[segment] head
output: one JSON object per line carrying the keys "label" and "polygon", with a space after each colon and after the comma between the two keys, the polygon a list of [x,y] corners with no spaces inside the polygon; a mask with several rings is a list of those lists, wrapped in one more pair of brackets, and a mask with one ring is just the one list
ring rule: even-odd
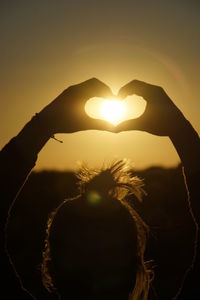
{"label": "head", "polygon": [[51,215],[48,221],[47,232],[42,268],[44,284],[49,291],[56,290],[59,294],[61,299],[135,299],[147,299],[148,292],[150,281],[150,273],[144,261],[144,254],[146,242],[147,227],[128,201],[130,194],[140,199],[143,193],[141,180],[132,176],[130,171],[127,166],[123,161],[118,161],[111,166],[100,170],[90,170],[84,166],[78,173],[80,193],[76,198],[65,200]]}

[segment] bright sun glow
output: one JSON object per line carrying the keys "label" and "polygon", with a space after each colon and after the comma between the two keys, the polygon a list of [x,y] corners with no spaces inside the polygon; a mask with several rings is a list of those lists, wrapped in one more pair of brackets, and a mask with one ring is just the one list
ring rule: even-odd
{"label": "bright sun glow", "polygon": [[102,104],[101,105],[101,109],[100,111],[102,118],[106,120],[116,126],[117,125],[124,119],[125,114],[126,110],[125,103],[119,100],[114,99],[110,99],[108,100],[104,100]]}
{"label": "bright sun glow", "polygon": [[85,106],[85,110],[88,115],[92,118],[101,119],[105,120],[111,123],[115,126],[124,121],[130,119],[138,118],[139,117],[144,113],[146,105],[146,101],[140,97],[133,95],[134,96],[130,96],[123,100],[113,99],[106,99],[95,97],[88,100]]}

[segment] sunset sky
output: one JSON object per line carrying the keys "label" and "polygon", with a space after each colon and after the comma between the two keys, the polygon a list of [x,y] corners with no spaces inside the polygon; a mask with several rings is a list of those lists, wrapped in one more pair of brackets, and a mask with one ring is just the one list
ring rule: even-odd
{"label": "sunset sky", "polygon": [[[82,82],[92,77],[96,77],[108,84],[115,94],[125,84],[134,79],[138,79],[154,84],[162,86],[200,134],[200,67],[199,63],[200,55],[200,1],[196,0],[187,1],[183,0],[166,1],[158,0],[129,1],[103,0],[99,1],[93,0],[54,1],[24,0],[12,1],[1,0],[0,5],[0,110],[1,114],[0,125],[0,148],[19,132],[26,122],[65,89],[70,85]],[[161,138],[137,131],[117,134],[97,131],[88,131],[73,134],[57,135],[64,143],[63,144],[50,140],[40,154],[36,169],[76,169],[79,161],[85,161],[91,166],[99,166],[116,158],[128,158],[133,162],[136,168],[143,168],[152,165],[174,166],[179,162],[178,157],[168,138]]]}

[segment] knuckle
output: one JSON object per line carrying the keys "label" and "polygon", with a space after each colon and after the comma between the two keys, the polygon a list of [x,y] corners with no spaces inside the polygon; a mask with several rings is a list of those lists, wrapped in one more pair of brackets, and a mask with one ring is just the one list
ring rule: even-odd
{"label": "knuckle", "polygon": [[159,93],[161,94],[159,95],[164,95],[165,94],[165,90],[160,86],[158,88]]}
{"label": "knuckle", "polygon": [[99,83],[99,80],[95,77],[94,77],[89,80],[89,81],[94,84]]}

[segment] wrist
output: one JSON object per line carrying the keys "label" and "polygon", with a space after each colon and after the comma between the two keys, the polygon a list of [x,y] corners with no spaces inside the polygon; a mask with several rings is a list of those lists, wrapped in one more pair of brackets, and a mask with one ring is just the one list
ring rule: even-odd
{"label": "wrist", "polygon": [[182,117],[178,119],[178,122],[174,122],[175,126],[173,126],[171,131],[169,135],[170,139],[183,138],[183,137],[186,133],[187,135],[194,131],[194,129],[189,121],[183,116]]}
{"label": "wrist", "polygon": [[197,133],[188,120],[185,119],[180,122],[169,136],[173,144],[176,149],[182,163],[184,167],[188,170],[192,172],[195,172],[200,169],[199,157],[200,149],[200,141],[199,137]]}
{"label": "wrist", "polygon": [[16,137],[17,142],[20,148],[22,148],[25,152],[29,153],[29,152],[33,153],[38,154],[39,152],[50,138],[53,134],[53,133],[49,128],[46,121],[40,114],[36,114],[24,127]]}

